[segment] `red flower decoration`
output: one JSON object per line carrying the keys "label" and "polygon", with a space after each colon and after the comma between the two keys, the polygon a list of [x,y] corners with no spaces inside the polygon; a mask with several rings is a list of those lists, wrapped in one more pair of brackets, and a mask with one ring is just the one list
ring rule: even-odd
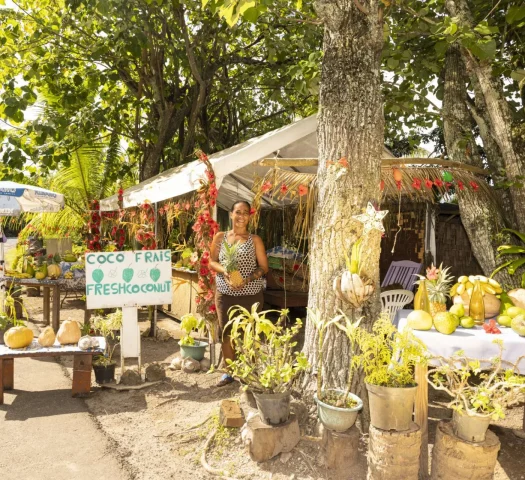
{"label": "red flower decoration", "polygon": [[434,185],[435,185],[439,188],[443,187],[443,181],[439,179],[435,179],[434,181]]}
{"label": "red flower decoration", "polygon": [[209,310],[210,313],[215,313],[217,310],[215,304],[211,304],[213,305],[210,305]]}
{"label": "red flower decoration", "polygon": [[284,278],[283,277],[279,277],[279,281],[280,283],[284,283]]}
{"label": "red flower decoration", "polygon": [[293,270],[295,271],[299,270],[300,266],[299,264],[294,264],[293,266]]}
{"label": "red flower decoration", "polygon": [[342,167],[347,168],[349,167],[349,164],[346,157],[342,157],[338,162]]}
{"label": "red flower decoration", "polygon": [[401,190],[402,186],[402,185],[401,181],[396,181],[396,185],[398,190]]}
{"label": "red flower decoration", "polygon": [[253,206],[250,210],[250,215],[254,215],[256,212],[256,210]]}
{"label": "red flower decoration", "polygon": [[280,190],[281,194],[285,195],[288,191],[288,187],[287,185],[283,183],[280,188]]}
{"label": "red flower decoration", "polygon": [[450,182],[446,182],[445,185],[447,191],[449,190],[452,185],[452,183]]}
{"label": "red flower decoration", "polygon": [[472,181],[471,180],[470,185],[474,191],[477,191],[479,189],[479,185],[476,182]]}
{"label": "red flower decoration", "polygon": [[188,202],[187,201],[184,205],[184,209],[187,211],[189,211],[191,207],[190,203]]}
{"label": "red flower decoration", "polygon": [[433,183],[430,179],[426,179],[425,182],[425,184],[426,188],[431,189],[433,185]]}
{"label": "red flower decoration", "polygon": [[458,181],[457,183],[459,190],[463,191],[464,189],[464,185],[462,181]]}
{"label": "red flower decoration", "polygon": [[383,191],[385,186],[385,183],[382,179],[379,184],[380,191]]}
{"label": "red flower decoration", "polygon": [[414,178],[412,185],[415,189],[420,190],[421,188],[421,183],[422,183],[420,179],[418,178]]}
{"label": "red flower decoration", "polygon": [[271,182],[268,181],[264,183],[261,188],[261,191],[264,193],[268,191],[272,188],[272,186]]}
{"label": "red flower decoration", "polygon": [[302,197],[308,193],[308,188],[306,186],[301,184],[298,188],[298,195]]}

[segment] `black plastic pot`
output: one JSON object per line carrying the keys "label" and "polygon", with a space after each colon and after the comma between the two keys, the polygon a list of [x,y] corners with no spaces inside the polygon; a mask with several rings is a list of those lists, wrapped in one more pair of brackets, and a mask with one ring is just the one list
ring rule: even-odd
{"label": "black plastic pot", "polygon": [[105,365],[97,364],[93,364],[93,369],[95,373],[96,383],[101,384],[110,383],[115,381],[115,369],[116,363],[112,363]]}
{"label": "black plastic pot", "polygon": [[284,423],[288,420],[290,413],[290,400],[291,396],[289,392],[269,394],[262,394],[253,392],[260,416],[262,422],[268,425],[278,425]]}

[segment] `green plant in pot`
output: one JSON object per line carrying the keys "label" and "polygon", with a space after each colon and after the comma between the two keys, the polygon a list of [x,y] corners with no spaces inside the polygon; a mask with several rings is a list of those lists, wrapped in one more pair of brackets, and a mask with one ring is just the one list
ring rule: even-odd
{"label": "green plant in pot", "polygon": [[204,320],[196,317],[194,314],[188,313],[181,318],[181,328],[186,334],[179,342],[182,358],[192,358],[198,361],[203,360],[208,344],[207,342],[197,340],[191,336],[192,331],[201,336],[204,334],[205,324]]}
{"label": "green plant in pot", "polygon": [[427,374],[428,381],[435,389],[446,391],[453,399],[446,405],[453,410],[453,432],[462,439],[471,442],[483,442],[491,420],[496,421],[505,417],[505,409],[509,406],[515,405],[523,401],[525,397],[525,377],[520,376],[518,367],[521,361],[525,356],[521,357],[513,364],[502,359],[503,349],[503,340],[497,339],[492,342],[499,346],[499,354],[488,360],[479,360],[466,357],[463,351],[459,351],[449,358],[439,357],[433,357],[433,362],[439,362],[438,366]]}
{"label": "green plant in pot", "polygon": [[[257,404],[261,420],[266,424],[277,425],[287,421],[290,413],[290,394],[291,384],[297,376],[308,368],[308,364],[305,354],[293,350],[297,343],[295,339],[303,324],[298,318],[290,328],[286,326],[288,310],[269,310],[257,313],[258,304],[254,304],[250,311],[240,306],[232,307],[229,311],[229,321],[226,327],[231,326],[231,341],[237,355],[235,361],[228,360],[230,373],[239,379],[242,384],[253,393]],[[278,314],[278,319],[274,322],[267,317],[272,313]]]}
{"label": "green plant in pot", "polygon": [[116,347],[119,343],[119,338],[116,333],[120,330],[122,323],[122,310],[118,309],[114,312],[106,315],[97,315],[91,318],[91,325],[93,330],[105,338],[105,347],[104,354],[94,358],[93,363],[93,367],[96,379],[98,384],[108,383],[114,381],[115,377],[115,369],[116,363],[113,359],[113,355]]}
{"label": "green plant in pot", "polygon": [[[344,432],[353,426],[356,420],[358,411],[362,409],[363,403],[361,399],[350,391],[352,383],[353,373],[355,367],[352,363],[355,332],[359,324],[360,320],[353,322],[343,314],[330,319],[324,319],[317,310],[309,310],[308,315],[310,320],[315,327],[318,333],[318,354],[317,377],[317,390],[314,399],[318,407],[318,416],[323,425],[329,429],[339,432]],[[337,326],[345,332],[349,339],[351,349],[350,356],[349,374],[345,390],[334,388],[323,388],[323,381],[322,377],[324,350],[324,340],[329,329],[333,325]],[[346,323],[343,325],[339,323],[344,318]]]}
{"label": "green plant in pot", "polygon": [[371,423],[374,427],[384,430],[404,431],[410,429],[417,385],[414,379],[414,369],[416,365],[426,361],[426,347],[413,333],[411,329],[398,330],[391,322],[387,314],[382,314],[369,331],[362,327],[357,328],[353,333],[354,342],[359,352],[352,357],[353,366],[363,370],[365,377],[365,383],[369,396],[369,402]]}

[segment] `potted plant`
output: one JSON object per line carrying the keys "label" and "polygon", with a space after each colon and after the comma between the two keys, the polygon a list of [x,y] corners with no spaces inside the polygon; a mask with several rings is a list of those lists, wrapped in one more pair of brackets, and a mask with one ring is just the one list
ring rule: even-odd
{"label": "potted plant", "polygon": [[[353,323],[344,315],[339,315],[330,320],[322,318],[318,311],[309,310],[308,313],[310,320],[318,331],[318,356],[317,389],[314,399],[318,407],[318,416],[323,425],[329,429],[338,432],[344,432],[353,426],[356,420],[358,411],[362,409],[363,403],[361,399],[350,391],[352,382],[354,367],[352,363],[354,356],[350,354],[349,374],[346,389],[323,388],[322,371],[324,339],[327,331],[330,326],[334,324],[343,330],[347,335],[353,349],[355,332],[359,324],[359,320]],[[344,326],[339,323],[342,318],[346,318],[346,322]]]}
{"label": "potted plant", "polygon": [[115,348],[118,344],[118,341],[111,345],[110,340],[113,341],[118,337],[115,332],[119,331],[122,324],[122,310],[118,309],[114,312],[106,315],[98,315],[91,318],[91,324],[93,329],[105,338],[105,347],[104,354],[94,358],[93,363],[93,367],[97,383],[102,384],[111,382],[115,380],[115,370],[116,362],[112,359]]}
{"label": "potted plant", "polygon": [[[503,344],[502,339],[497,339],[492,342],[499,346],[499,355],[489,360],[477,360],[466,357],[463,351],[459,351],[449,358],[437,357],[432,358],[439,362],[439,366],[427,373],[428,382],[436,389],[446,391],[452,398],[448,405],[453,411],[453,431],[459,438],[471,442],[483,442],[491,420],[496,421],[505,417],[505,408],[523,401],[525,394],[525,377],[520,377],[518,367],[520,362],[525,356],[520,357],[514,364],[502,360]],[[474,376],[477,376],[476,382],[472,381]]]}
{"label": "potted plant", "polygon": [[191,358],[198,361],[202,360],[204,357],[206,349],[209,343],[197,340],[191,336],[191,332],[196,332],[202,336],[204,331],[205,323],[203,319],[199,319],[189,312],[181,318],[181,329],[187,333],[179,342],[182,358]]}
{"label": "potted plant", "polygon": [[365,375],[365,383],[369,396],[371,423],[374,427],[384,430],[404,431],[410,429],[417,385],[414,380],[413,373],[415,365],[426,361],[426,347],[413,333],[411,329],[398,330],[391,322],[387,314],[382,314],[369,331],[361,327],[355,329],[352,334],[359,353],[353,356],[352,363],[354,367],[362,369]]}
{"label": "potted plant", "polygon": [[[233,376],[238,378],[254,395],[261,419],[265,423],[271,425],[277,425],[287,421],[290,413],[290,392],[291,384],[297,376],[308,368],[308,364],[305,354],[293,351],[297,343],[294,339],[302,326],[302,321],[297,318],[294,325],[290,327],[285,327],[288,310],[269,310],[257,313],[258,304],[254,304],[250,311],[240,306],[232,307],[229,312],[229,321],[226,327],[231,326],[231,342],[237,354],[236,361],[228,361],[230,372]],[[274,323],[266,316],[271,313],[278,313],[280,318]]]}

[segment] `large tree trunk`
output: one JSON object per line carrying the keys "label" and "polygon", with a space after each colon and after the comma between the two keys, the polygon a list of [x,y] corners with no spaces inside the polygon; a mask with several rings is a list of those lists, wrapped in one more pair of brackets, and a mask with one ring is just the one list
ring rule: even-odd
{"label": "large tree trunk", "polygon": [[[525,153],[516,148],[512,134],[512,112],[504,96],[501,85],[492,74],[491,64],[487,61],[481,61],[473,56],[471,52],[464,48],[461,53],[468,68],[477,78],[486,103],[494,138],[500,149],[504,162],[507,177],[512,181],[518,181],[525,173]],[[474,22],[467,0],[446,0],[446,7],[451,15],[458,18],[459,25],[468,28],[474,28]],[[521,231],[525,231],[525,189],[519,186],[511,186],[510,191],[516,215],[517,226]]]}
{"label": "large tree trunk", "polygon": [[[354,311],[337,299],[332,290],[333,277],[345,266],[344,251],[349,252],[363,226],[351,217],[362,212],[368,201],[375,202],[379,197],[380,165],[383,146],[384,126],[380,80],[380,61],[383,39],[381,2],[372,0],[358,4],[369,13],[363,13],[352,0],[328,1],[316,1],[315,8],[325,27],[318,130],[319,163],[318,178],[318,206],[315,213],[310,249],[309,308],[319,310],[323,318],[331,318],[341,309],[355,318],[364,314],[362,325],[372,325],[379,312],[379,268],[380,234],[377,230],[370,233],[364,249],[364,274],[376,284],[376,292],[363,312]],[[333,328],[326,337],[324,352],[323,384],[339,388],[346,384],[350,354],[348,341],[339,329]],[[317,365],[317,333],[313,324],[307,321],[305,350],[312,365]],[[347,169],[329,164],[342,158],[346,158],[349,165]],[[361,384],[356,393],[366,400],[366,393]]]}
{"label": "large tree trunk", "polygon": [[[443,105],[444,137],[448,155],[454,161],[482,167],[482,161],[477,152],[477,148],[472,129],[472,120],[467,105],[467,95],[466,84],[468,79],[466,69],[462,59],[460,49],[457,44],[452,44],[449,48],[446,55]],[[497,265],[496,254],[495,236],[504,226],[501,220],[501,214],[495,198],[487,197],[483,192],[475,192],[467,189],[458,192],[459,206],[461,219],[471,243],[473,252],[485,274],[490,275]],[[511,279],[507,273],[502,271],[497,277],[500,282],[508,283]],[[486,182],[481,177],[478,182]]]}

